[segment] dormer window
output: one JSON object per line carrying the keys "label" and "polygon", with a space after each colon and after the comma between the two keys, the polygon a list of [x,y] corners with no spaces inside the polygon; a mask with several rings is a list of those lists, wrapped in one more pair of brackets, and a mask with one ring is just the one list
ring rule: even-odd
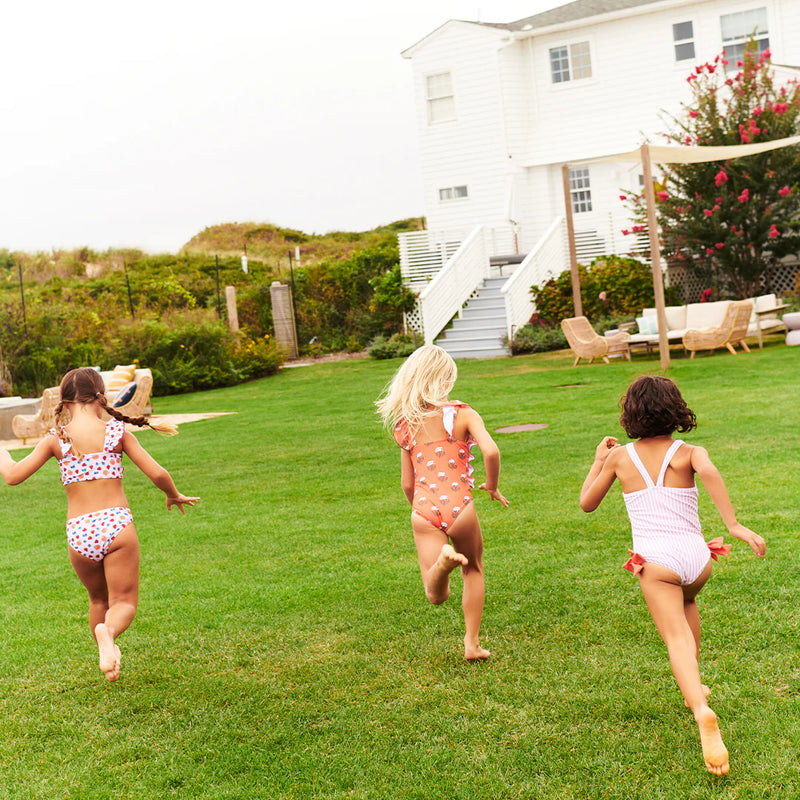
{"label": "dormer window", "polygon": [[552,83],[560,83],[592,77],[590,48],[589,41],[556,47],[549,49]]}

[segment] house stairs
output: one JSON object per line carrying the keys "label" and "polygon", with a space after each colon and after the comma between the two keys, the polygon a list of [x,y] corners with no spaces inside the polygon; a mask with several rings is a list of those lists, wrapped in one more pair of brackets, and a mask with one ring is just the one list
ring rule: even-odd
{"label": "house stairs", "polygon": [[446,350],[454,358],[486,358],[506,356],[510,355],[510,349],[503,343],[507,333],[507,325],[505,301],[500,289],[509,277],[509,276],[485,278],[476,295],[470,298],[460,314],[434,343]]}

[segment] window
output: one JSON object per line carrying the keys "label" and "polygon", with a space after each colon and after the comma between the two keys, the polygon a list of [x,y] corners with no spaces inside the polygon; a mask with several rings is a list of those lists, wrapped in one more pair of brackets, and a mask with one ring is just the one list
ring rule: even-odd
{"label": "window", "polygon": [[569,180],[571,200],[573,213],[587,212],[592,211],[591,193],[588,168],[569,169]]}
{"label": "window", "polygon": [[767,11],[765,7],[720,16],[722,40],[725,58],[735,67],[736,61],[742,59],[746,46],[751,38],[755,39],[757,46],[757,52],[761,53],[769,47],[767,16]]}
{"label": "window", "polygon": [[559,83],[592,77],[590,47],[588,41],[558,47],[550,49],[550,58],[552,82]]}
{"label": "window", "polygon": [[676,62],[695,58],[695,50],[693,38],[693,21],[679,23],[673,24],[673,36]]}
{"label": "window", "polygon": [[446,72],[426,76],[426,96],[428,112],[428,122],[431,124],[455,119],[455,106],[452,88],[451,74]]}
{"label": "window", "polygon": [[467,185],[460,185],[458,186],[448,187],[439,189],[439,201],[445,201],[464,198],[468,197]]}

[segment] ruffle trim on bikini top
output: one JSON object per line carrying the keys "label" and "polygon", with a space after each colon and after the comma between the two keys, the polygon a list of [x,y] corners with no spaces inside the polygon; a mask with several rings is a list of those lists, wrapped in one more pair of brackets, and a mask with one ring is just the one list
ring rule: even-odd
{"label": "ruffle trim on bikini top", "polygon": [[[712,560],[717,561],[720,556],[728,556],[733,545],[723,543],[723,537],[721,536],[711,540],[706,543]],[[623,569],[630,571],[634,576],[641,572],[646,561],[641,555],[629,549],[630,557],[627,562],[623,565]]]}
{"label": "ruffle trim on bikini top", "polygon": [[[113,419],[106,422],[103,450],[99,452],[83,454],[79,458],[71,453],[72,443],[59,439],[63,457],[59,460],[62,484],[66,487],[69,483],[103,479],[119,479],[123,477],[122,454],[113,451],[124,435],[125,429],[124,423],[119,420]],[[57,431],[53,428],[50,433],[57,436]]]}

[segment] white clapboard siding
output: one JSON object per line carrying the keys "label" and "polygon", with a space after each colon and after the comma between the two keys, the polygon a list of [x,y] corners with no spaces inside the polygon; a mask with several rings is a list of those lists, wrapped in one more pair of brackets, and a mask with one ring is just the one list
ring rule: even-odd
{"label": "white clapboard siding", "polygon": [[[645,138],[660,144],[669,113],[677,115],[693,98],[686,78],[697,64],[712,60],[722,49],[720,15],[766,6],[773,64],[800,65],[800,0],[665,0],[529,31],[450,20],[403,53],[411,61],[417,108],[417,125],[426,217],[430,231],[498,227],[517,222],[516,244],[522,253],[531,251],[557,216],[564,214],[561,164],[638,147]],[[620,191],[639,191],[640,164],[589,164],[593,211],[574,214],[582,262],[605,251],[623,253],[635,251],[643,237],[623,237],[621,231],[632,224],[627,206],[619,199]],[[590,42],[592,78],[556,84],[551,81],[550,48],[586,41]],[[425,76],[441,71],[451,72],[456,112],[454,121],[429,125],[426,117]],[[693,24],[696,58],[676,63],[672,24],[689,21]],[[467,185],[468,198],[440,201],[439,188]],[[781,66],[776,70],[779,82],[797,75],[797,69]]]}

